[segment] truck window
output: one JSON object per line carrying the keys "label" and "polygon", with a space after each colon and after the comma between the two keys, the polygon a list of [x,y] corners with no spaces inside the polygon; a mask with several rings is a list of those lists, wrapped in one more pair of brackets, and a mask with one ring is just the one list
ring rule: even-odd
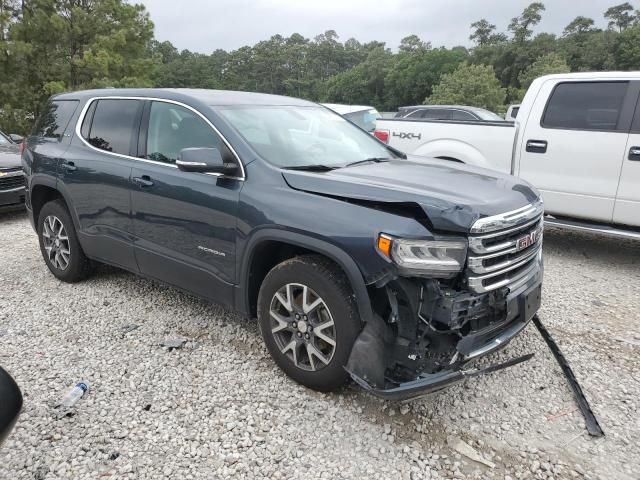
{"label": "truck window", "polygon": [[470,113],[460,110],[452,110],[451,113],[451,119],[454,120],[478,120],[475,116]]}
{"label": "truck window", "polygon": [[125,155],[130,155],[132,138],[135,129],[135,124],[141,103],[139,100],[119,99],[98,99],[92,119],[86,114],[81,131],[90,133],[86,136],[82,135],[90,144],[96,148],[110,152]]}
{"label": "truck window", "polygon": [[146,148],[146,158],[167,163],[175,163],[178,155],[182,149],[195,147],[216,148],[225,153],[221,149],[222,142],[220,138],[204,120],[192,111],[179,105],[163,102],[153,101],[150,108]]}
{"label": "truck window", "polygon": [[628,86],[628,82],[569,82],[559,84],[555,87],[549,100],[541,122],[542,127],[549,128],[608,131],[616,131],[621,109]]}
{"label": "truck window", "polygon": [[79,103],[77,100],[55,100],[47,103],[43,112],[39,117],[34,127],[32,135],[40,137],[60,139],[64,133]]}

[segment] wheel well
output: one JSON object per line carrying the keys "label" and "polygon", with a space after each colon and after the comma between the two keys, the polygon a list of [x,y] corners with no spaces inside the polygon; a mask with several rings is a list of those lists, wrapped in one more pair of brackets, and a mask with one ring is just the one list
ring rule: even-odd
{"label": "wheel well", "polygon": [[452,157],[444,156],[440,156],[435,158],[446,160],[455,162],[460,163],[465,163],[460,160]]}
{"label": "wheel well", "polygon": [[322,255],[322,253],[306,248],[280,241],[264,241],[257,246],[252,253],[251,263],[249,267],[247,286],[248,292],[249,312],[252,316],[256,316],[257,312],[257,302],[259,291],[265,277],[272,268],[286,260],[294,257],[306,254],[315,254]]}
{"label": "wheel well", "polygon": [[37,222],[41,210],[44,205],[49,202],[56,199],[64,199],[60,192],[54,188],[42,185],[36,185],[33,189],[30,196],[34,219]]}

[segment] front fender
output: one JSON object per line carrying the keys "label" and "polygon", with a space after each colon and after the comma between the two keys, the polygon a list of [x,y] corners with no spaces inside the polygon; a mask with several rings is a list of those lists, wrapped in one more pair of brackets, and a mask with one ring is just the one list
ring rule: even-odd
{"label": "front fender", "polygon": [[248,239],[240,267],[240,279],[241,293],[238,298],[242,303],[237,307],[242,311],[249,312],[250,299],[248,286],[249,272],[255,250],[262,242],[271,241],[278,241],[305,248],[326,256],[335,262],[342,268],[350,282],[354,292],[360,317],[363,322],[368,322],[372,317],[372,309],[370,300],[362,274],[355,262],[346,252],[329,242],[286,230],[267,228],[256,232]]}

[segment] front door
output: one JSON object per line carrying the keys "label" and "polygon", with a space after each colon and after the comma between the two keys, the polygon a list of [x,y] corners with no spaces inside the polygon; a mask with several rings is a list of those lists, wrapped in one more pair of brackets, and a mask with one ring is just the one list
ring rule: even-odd
{"label": "front door", "polygon": [[185,172],[178,169],[174,163],[182,148],[197,147],[217,148],[225,155],[232,156],[229,161],[238,161],[226,147],[221,138],[203,117],[189,108],[171,102],[153,101],[146,105],[141,133],[139,160],[133,170],[132,179],[136,186],[132,195],[132,210],[134,222],[136,259],[142,273],[190,291],[201,296],[224,303],[231,302],[236,273],[235,266],[236,215],[242,180],[203,173]]}
{"label": "front door", "polygon": [[80,137],[75,136],[58,167],[60,173],[61,187],[71,199],[71,204],[79,223],[79,238],[84,251],[89,257],[136,271],[137,267],[133,252],[132,221],[130,213],[130,197],[132,186],[130,179],[134,152],[143,105],[142,100],[105,98],[93,101],[85,110],[80,130]]}
{"label": "front door", "polygon": [[547,213],[608,222],[612,221],[615,201],[635,99],[631,100],[630,82],[591,82],[577,81],[558,83],[549,81],[543,85],[537,97],[549,99],[547,103],[537,101],[523,128],[518,175],[531,183],[541,191]]}

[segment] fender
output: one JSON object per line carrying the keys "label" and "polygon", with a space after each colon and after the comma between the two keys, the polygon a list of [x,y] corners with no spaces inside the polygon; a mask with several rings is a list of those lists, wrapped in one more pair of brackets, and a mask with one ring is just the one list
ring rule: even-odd
{"label": "fender", "polygon": [[413,154],[430,157],[446,157],[453,158],[467,164],[487,168],[492,168],[487,160],[477,148],[467,143],[454,139],[439,139],[422,144]]}
{"label": "fender", "polygon": [[329,242],[290,231],[267,228],[259,231],[252,235],[246,244],[239,269],[240,273],[239,290],[236,302],[238,310],[245,312],[250,312],[249,303],[248,278],[250,266],[257,246],[264,241],[279,241],[305,248],[326,256],[338,264],[343,270],[347,276],[355,294],[357,305],[361,320],[366,323],[372,318],[372,309],[370,299],[361,273],[355,261],[343,250]]}
{"label": "fender", "polygon": [[35,174],[30,182],[29,195],[30,197],[34,188],[39,185],[45,186],[56,190],[63,198],[68,208],[75,227],[76,231],[80,232],[80,225],[78,217],[70,197],[63,183],[58,181],[58,179],[49,175]]}

